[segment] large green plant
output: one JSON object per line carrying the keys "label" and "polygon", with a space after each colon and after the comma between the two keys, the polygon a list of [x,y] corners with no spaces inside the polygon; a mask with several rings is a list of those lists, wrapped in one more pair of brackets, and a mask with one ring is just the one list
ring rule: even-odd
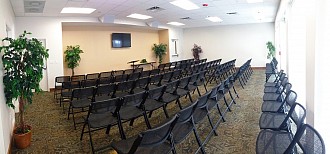
{"label": "large green plant", "polygon": [[266,44],[266,45],[268,49],[269,50],[267,55],[267,59],[272,59],[270,58],[275,57],[275,46],[271,43],[273,42],[268,41]]}
{"label": "large green plant", "polygon": [[77,46],[67,46],[67,48],[65,52],[64,53],[66,54],[65,58],[65,62],[67,62],[67,66],[72,70],[72,75],[74,75],[74,68],[75,68],[80,65],[79,64],[80,60],[81,60],[80,53],[83,53],[83,51],[81,50],[79,45],[75,45]]}
{"label": "large green plant", "polygon": [[24,31],[25,32],[15,39],[7,37],[2,40],[4,44],[9,44],[0,47],[0,52],[3,52],[2,61],[4,69],[3,84],[4,82],[4,89],[6,100],[6,104],[10,107],[15,108],[13,101],[18,99],[19,103],[19,114],[18,125],[15,133],[24,133],[28,132],[29,127],[25,125],[24,118],[24,113],[27,106],[32,103],[32,98],[35,92],[40,92],[39,82],[40,82],[43,76],[43,71],[44,61],[48,56],[48,49],[46,49],[39,40],[35,38],[29,39],[26,36],[32,33]]}
{"label": "large green plant", "polygon": [[152,49],[154,52],[156,56],[156,58],[160,59],[159,60],[160,65],[161,64],[163,59],[163,57],[166,53],[167,44],[159,43],[161,44],[156,45],[158,44],[154,44],[152,48]]}

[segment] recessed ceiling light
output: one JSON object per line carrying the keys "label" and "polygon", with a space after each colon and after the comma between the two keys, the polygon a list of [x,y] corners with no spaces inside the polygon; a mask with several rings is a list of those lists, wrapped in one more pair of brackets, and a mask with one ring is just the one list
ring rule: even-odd
{"label": "recessed ceiling light", "polygon": [[219,22],[224,21],[218,17],[214,16],[210,16],[206,18],[208,20],[214,22]]}
{"label": "recessed ceiling light", "polygon": [[61,13],[69,13],[84,14],[90,14],[96,10],[97,9],[91,8],[84,8],[70,7],[66,7],[62,9]]}
{"label": "recessed ceiling light", "polygon": [[195,4],[188,0],[176,0],[171,2],[170,3],[172,4],[186,10],[190,10],[199,9],[199,7]]}
{"label": "recessed ceiling light", "polygon": [[181,26],[185,25],[185,24],[177,22],[170,22],[168,23],[167,24],[178,26]]}
{"label": "recessed ceiling light", "polygon": [[263,0],[247,0],[248,3],[256,3],[263,2]]}
{"label": "recessed ceiling light", "polygon": [[134,13],[132,14],[126,17],[128,17],[138,19],[142,19],[143,20],[153,18],[150,16],[145,15]]}

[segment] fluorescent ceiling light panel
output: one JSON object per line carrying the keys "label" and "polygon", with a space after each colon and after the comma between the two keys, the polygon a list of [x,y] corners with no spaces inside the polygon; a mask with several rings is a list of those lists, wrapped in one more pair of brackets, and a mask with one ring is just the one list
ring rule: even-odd
{"label": "fluorescent ceiling light panel", "polygon": [[247,0],[248,3],[256,3],[263,2],[263,0]]}
{"label": "fluorescent ceiling light panel", "polygon": [[134,13],[132,14],[126,17],[128,17],[138,19],[142,19],[143,20],[153,18],[150,16],[145,15]]}
{"label": "fluorescent ceiling light panel", "polygon": [[188,0],[176,0],[171,2],[170,3],[172,4],[186,10],[190,10],[199,9],[199,7],[195,4]]}
{"label": "fluorescent ceiling light panel", "polygon": [[214,22],[222,22],[223,20],[218,17],[214,16],[210,16],[206,18],[208,20]]}
{"label": "fluorescent ceiling light panel", "polygon": [[177,22],[170,22],[168,23],[167,24],[178,26],[181,26],[185,25],[185,24]]}
{"label": "fluorescent ceiling light panel", "polygon": [[96,10],[97,9],[91,8],[84,8],[70,7],[66,7],[62,9],[61,13],[68,13],[83,14],[90,14]]}

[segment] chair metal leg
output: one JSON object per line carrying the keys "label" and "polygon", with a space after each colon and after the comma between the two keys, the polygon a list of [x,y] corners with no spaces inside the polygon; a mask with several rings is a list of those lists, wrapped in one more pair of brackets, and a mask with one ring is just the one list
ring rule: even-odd
{"label": "chair metal leg", "polygon": [[93,145],[92,137],[91,133],[90,126],[88,126],[88,130],[90,139],[90,144],[92,149],[92,153],[94,154],[95,153]]}
{"label": "chair metal leg", "polygon": [[207,114],[208,120],[212,129],[213,132],[215,136],[219,136],[218,135],[215,129],[212,121],[209,115],[210,114]]}

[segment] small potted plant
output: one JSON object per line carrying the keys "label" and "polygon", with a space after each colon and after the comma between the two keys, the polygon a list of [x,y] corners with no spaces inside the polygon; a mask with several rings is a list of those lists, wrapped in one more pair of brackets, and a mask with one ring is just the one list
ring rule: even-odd
{"label": "small potted plant", "polygon": [[163,57],[166,53],[166,51],[167,45],[162,43],[158,44],[159,45],[155,44],[154,44],[152,48],[152,49],[154,52],[156,56],[156,58],[160,59],[159,60],[159,64],[161,64],[163,59]]}
{"label": "small potted plant", "polygon": [[19,104],[19,118],[17,119],[13,137],[17,148],[25,148],[29,146],[31,142],[32,131],[32,127],[26,124],[24,118],[24,114],[26,109],[28,105],[32,103],[32,98],[35,93],[42,91],[39,86],[39,82],[40,82],[43,76],[43,71],[44,61],[48,56],[48,49],[46,49],[39,40],[35,38],[29,39],[26,36],[32,33],[24,31],[25,32],[15,39],[6,37],[1,41],[9,45],[4,45],[0,47],[0,51],[3,55],[2,60],[4,71],[3,81],[4,85],[4,91],[6,99],[6,104],[10,107],[15,109],[15,104],[14,106],[13,101],[18,100]]}
{"label": "small potted plant", "polygon": [[143,64],[147,63],[147,60],[146,59],[142,59],[141,61],[140,59],[140,63],[144,63]]}
{"label": "small potted plant", "polygon": [[74,74],[74,67],[75,69],[78,65],[79,67],[79,63],[81,59],[80,54],[84,52],[81,50],[79,45],[75,45],[77,46],[67,46],[67,48],[64,53],[65,53],[65,62],[67,62],[67,66],[72,70],[72,77]]}
{"label": "small potted plant", "polygon": [[266,44],[266,45],[268,49],[267,59],[271,59],[271,58],[275,57],[275,46],[271,43],[273,42],[268,41]]}
{"label": "small potted plant", "polygon": [[192,49],[190,50],[194,53],[193,54],[195,61],[198,61],[200,57],[200,55],[198,55],[204,51],[202,50],[201,46],[199,46],[196,44],[194,44]]}

